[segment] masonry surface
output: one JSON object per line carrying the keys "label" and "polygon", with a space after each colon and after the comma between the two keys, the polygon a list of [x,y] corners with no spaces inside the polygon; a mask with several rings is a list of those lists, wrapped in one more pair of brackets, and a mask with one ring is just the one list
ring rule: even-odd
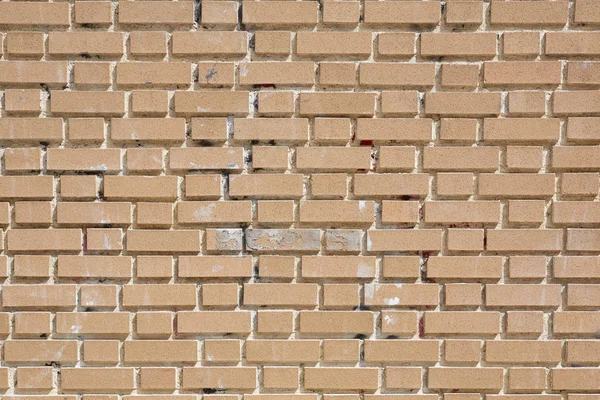
{"label": "masonry surface", "polygon": [[0,398],[12,400],[600,400],[600,0],[485,0],[121,1],[51,1],[0,1],[0,346]]}

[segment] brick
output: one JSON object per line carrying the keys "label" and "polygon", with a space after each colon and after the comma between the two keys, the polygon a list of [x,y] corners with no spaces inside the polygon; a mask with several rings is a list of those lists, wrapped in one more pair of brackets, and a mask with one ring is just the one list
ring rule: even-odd
{"label": "brick", "polygon": [[373,222],[374,216],[374,203],[365,201],[340,201],[330,200],[310,201],[300,201],[300,222],[311,224],[315,224],[325,222],[337,224],[365,224],[369,225]]}
{"label": "brick", "polygon": [[371,278],[375,277],[376,263],[375,257],[369,256],[358,257],[352,256],[303,256],[301,272],[303,278],[314,279],[328,279]]}
{"label": "brick", "polygon": [[365,141],[382,142],[407,142],[411,143],[420,142],[429,142],[432,138],[432,120],[428,119],[400,118],[358,118],[356,128],[356,135],[355,139],[361,142]]}
{"label": "brick", "polygon": [[160,90],[141,90],[139,91],[132,91],[132,97],[131,110],[134,115],[151,116],[164,116],[168,113],[169,103],[168,93]]}
{"label": "brick", "polygon": [[154,32],[144,31],[135,31],[130,33],[129,37],[130,41],[130,52],[133,56],[140,57],[147,57],[151,56],[158,57],[164,57],[167,51],[166,44],[166,32],[162,32],[158,31]]}
{"label": "brick", "polygon": [[66,85],[68,79],[67,68],[67,63],[58,61],[47,62],[37,61],[3,61],[0,65],[0,83],[21,86],[26,85],[28,86],[42,84],[54,87]]}
{"label": "brick", "polygon": [[15,222],[20,225],[43,226],[48,226],[52,224],[52,207],[51,203],[45,202],[36,202],[30,201],[28,202],[15,202],[14,213],[15,211]]}
{"label": "brick", "polygon": [[134,368],[61,368],[61,390],[69,392],[80,392],[84,391],[99,392],[109,391],[114,392],[127,393],[134,389]]}
{"label": "brick", "polygon": [[552,167],[557,170],[566,169],[570,170],[574,169],[581,170],[592,170],[598,167],[598,156],[600,151],[600,147],[594,146],[579,146],[575,147],[567,146],[556,146],[553,148]]}
{"label": "brick", "polygon": [[40,91],[33,89],[5,89],[5,109],[7,113],[16,114],[37,114],[41,111],[40,106]]}
{"label": "brick", "polygon": [[292,229],[288,230],[282,229],[250,229],[245,231],[246,237],[246,247],[248,251],[267,252],[285,252],[289,251],[304,252],[317,252],[320,247],[320,231],[315,229]]}
{"label": "brick", "polygon": [[254,52],[258,55],[286,56],[290,54],[291,48],[291,32],[283,31],[257,31],[255,34],[255,45]]}
{"label": "brick", "polygon": [[228,62],[218,63],[205,62],[203,63],[198,63],[198,85],[204,87],[230,87],[234,85],[235,71],[235,67],[233,63]]}
{"label": "brick", "polygon": [[48,38],[48,54],[59,57],[76,56],[116,57],[123,55],[123,44],[124,38],[123,33],[119,32],[50,32]]}
{"label": "brick", "polygon": [[47,166],[48,170],[66,171],[103,171],[108,172],[121,170],[121,151],[118,149],[61,149],[53,148],[47,150]]}
{"label": "brick", "polygon": [[355,147],[351,148],[347,147],[302,147],[297,149],[296,158],[296,169],[307,171],[316,170],[333,172],[359,170],[368,170],[370,167],[370,149],[363,147]]}
{"label": "brick", "polygon": [[359,252],[361,248],[362,238],[362,231],[349,229],[338,229],[334,230],[327,230],[325,233],[325,246],[328,251],[333,252],[348,253]]}
{"label": "brick", "polygon": [[298,174],[244,174],[236,175],[234,174],[229,176],[229,192],[231,197],[282,198],[290,198],[288,197],[298,198],[302,196],[303,192],[303,182],[302,175]]}
{"label": "brick", "polygon": [[459,1],[455,1],[447,4],[446,15],[446,24],[469,25],[480,25],[483,21],[483,5],[479,2]]}
{"label": "brick", "polygon": [[540,32],[528,32],[516,31],[514,32],[506,32],[503,34],[504,54],[507,58],[535,58],[540,52]]}
{"label": "brick", "polygon": [[423,3],[416,1],[409,1],[398,3],[390,1],[379,3],[366,3],[364,13],[364,23],[370,25],[382,26],[431,25],[437,25],[440,19],[441,15],[440,7],[434,3]]}
{"label": "brick", "polygon": [[80,290],[81,296],[81,302],[82,306],[94,309],[115,309],[117,305],[117,285],[82,285]]}
{"label": "brick", "polygon": [[490,24],[495,25],[528,26],[562,26],[567,23],[568,15],[568,2],[563,1],[549,2],[524,1],[519,3],[496,2],[491,5]]}
{"label": "brick", "polygon": [[598,63],[590,62],[577,62],[568,62],[567,67],[567,84],[575,86],[590,87],[597,87],[600,83],[600,68]]}
{"label": "brick", "polygon": [[180,25],[191,27],[193,23],[194,13],[193,4],[184,2],[180,4],[178,3],[166,3],[140,2],[138,3],[127,3],[119,4],[118,22],[123,25],[142,24],[173,25],[175,26]]}
{"label": "brick", "polygon": [[460,223],[460,222],[478,224],[497,224],[499,220],[500,210],[500,203],[492,201],[459,202],[445,201],[426,201],[424,207],[425,222],[437,224]]}
{"label": "brick", "polygon": [[6,37],[6,54],[9,55],[19,57],[31,57],[40,58],[44,53],[44,36],[43,32],[7,32]]}
{"label": "brick", "polygon": [[531,391],[540,392],[546,390],[546,370],[543,368],[509,368],[509,381],[508,386],[511,392],[526,392]]}
{"label": "brick", "polygon": [[479,66],[475,64],[460,64],[456,65],[452,64],[443,64],[441,70],[441,86],[444,88],[461,88],[472,89],[476,88],[479,78]]}
{"label": "brick", "polygon": [[100,87],[107,88],[111,83],[111,64],[103,62],[101,63],[74,63],[74,77],[73,79],[78,88],[87,88]]}
{"label": "brick", "polygon": [[175,32],[172,36],[172,47],[173,55],[178,56],[190,56],[199,55],[226,58],[239,58],[244,56],[248,50],[248,37],[247,32],[229,32],[207,31],[197,32]]}
{"label": "brick", "polygon": [[382,364],[387,365],[408,364],[431,365],[439,361],[439,349],[440,343],[436,340],[420,340],[416,341],[394,340],[366,340],[364,343],[364,356],[366,364]]}
{"label": "brick", "polygon": [[180,364],[195,363],[197,360],[197,342],[184,340],[174,341],[162,341],[158,340],[146,341],[129,340],[124,342],[123,348],[124,350],[124,362],[127,364],[150,364],[173,363]]}
{"label": "brick", "polygon": [[243,301],[245,305],[254,307],[261,305],[266,305],[276,307],[304,308],[316,306],[318,302],[317,295],[317,285],[311,284],[278,284],[273,283],[269,284],[244,284],[244,292]]}
{"label": "brick", "polygon": [[[557,142],[560,129],[560,120],[553,118],[540,119],[526,118],[516,118],[496,119],[486,118],[484,121],[484,140],[492,142],[508,141],[513,142]],[[514,132],[521,132],[518,135]]]}
{"label": "brick", "polygon": [[86,364],[93,365],[115,365],[118,363],[119,355],[119,341],[115,340],[95,340],[93,341],[85,341],[83,347],[83,359]]}
{"label": "brick", "polygon": [[174,106],[176,114],[196,116],[215,115],[247,115],[249,110],[248,101],[248,92],[242,91],[231,92],[203,91],[197,91],[193,92],[187,91],[177,91],[174,96]]}
{"label": "brick", "polygon": [[428,370],[428,377],[429,387],[433,389],[451,389],[479,391],[486,391],[497,392],[501,390],[503,386],[503,370],[500,368],[470,368],[450,367],[446,368],[438,367],[430,367]]}
{"label": "brick", "polygon": [[430,308],[434,307],[439,303],[438,292],[438,285],[434,284],[399,284],[399,286],[392,284],[368,284],[364,286],[365,305],[378,307],[385,306],[389,307],[398,306],[405,307],[403,306]]}
{"label": "brick", "polygon": [[588,252],[595,251],[598,247],[600,236],[599,237],[600,231],[593,229],[567,229],[567,241],[566,246],[567,250]]}
{"label": "brick", "polygon": [[220,27],[229,29],[233,28],[237,23],[238,17],[238,5],[232,1],[223,2],[215,1],[209,1],[202,4],[201,5],[202,25],[209,27]]}
{"label": "brick", "polygon": [[137,173],[158,174],[164,167],[164,159],[163,150],[159,148],[135,148],[133,149],[128,149],[126,159],[127,171],[134,174]]}
{"label": "brick", "polygon": [[595,206],[594,202],[587,202],[579,201],[563,202],[559,201],[553,203],[552,212],[552,219],[554,223],[564,225],[578,225],[593,224],[598,222],[600,209]]}
{"label": "brick", "polygon": [[137,278],[158,279],[165,279],[169,278],[173,275],[172,266],[172,257],[168,256],[136,256],[137,264]]}
{"label": "brick", "polygon": [[423,33],[421,36],[421,55],[424,57],[454,57],[484,59],[490,59],[494,57],[496,53],[496,34],[489,32],[485,33],[456,33],[452,34],[448,33]]}
{"label": "brick", "polygon": [[52,177],[42,176],[4,176],[0,178],[0,198],[5,199],[47,199],[52,198],[53,186],[53,181]]}
{"label": "brick", "polygon": [[242,21],[245,25],[252,27],[261,28],[283,27],[290,26],[313,26],[317,24],[317,4],[303,3],[292,4],[287,2],[277,1],[267,3],[249,2],[244,4],[243,8]]}
{"label": "brick", "polygon": [[241,341],[233,339],[235,340],[205,340],[205,357],[207,361],[218,363],[237,363],[240,358],[240,345]]}
{"label": "brick", "polygon": [[96,180],[95,176],[77,176],[70,175],[66,176],[62,176],[60,180],[60,192],[62,199],[66,200],[77,199],[94,199],[97,197]]}
{"label": "brick", "polygon": [[557,252],[561,250],[562,246],[562,240],[563,236],[562,231],[554,229],[539,230],[531,229],[503,229],[501,230],[491,230],[487,232],[487,249],[492,251],[503,252],[519,251],[534,252]]}
{"label": "brick", "polygon": [[542,116],[545,112],[545,97],[544,93],[533,91],[513,91],[508,93],[508,114],[511,116]]}
{"label": "brick", "polygon": [[442,312],[426,311],[424,315],[424,332],[426,336],[480,336],[494,336],[500,332],[500,313],[492,311],[476,312],[462,311]]}
{"label": "brick", "polygon": [[217,387],[227,389],[238,389],[242,390],[253,389],[255,384],[257,371],[256,368],[250,367],[201,367],[197,368],[189,367],[184,367],[182,374],[182,388],[188,390]]}
{"label": "brick", "polygon": [[56,315],[56,332],[58,336],[77,337],[126,337],[129,333],[130,328],[129,321],[129,313],[125,312],[95,312],[91,313],[77,312],[58,312]]}
{"label": "brick", "polygon": [[7,340],[4,344],[5,361],[11,364],[20,363],[41,365],[52,362],[63,365],[74,365],[78,360],[77,342],[70,340],[31,340],[25,341],[11,340]]}
{"label": "brick", "polygon": [[16,255],[13,260],[13,277],[18,278],[48,278],[49,274],[50,260],[49,256],[21,255]]}
{"label": "brick", "polygon": [[599,385],[598,382],[598,378],[599,374],[597,368],[565,368],[561,369],[551,369],[551,383],[552,390],[593,391],[597,390]]}
{"label": "brick", "polygon": [[413,146],[385,146],[380,148],[378,170],[383,171],[400,171],[398,170],[410,171],[414,169],[416,148]]}
{"label": "brick", "polygon": [[292,86],[312,86],[315,82],[314,63],[310,62],[279,62],[273,61],[269,62],[239,63],[240,85],[244,86],[253,85],[263,85]]}
{"label": "brick", "polygon": [[4,161],[6,172],[31,171],[38,171],[42,169],[41,160],[41,153],[40,149],[34,148],[18,148],[14,149],[6,149],[4,155]]}
{"label": "brick", "polygon": [[[164,337],[168,338],[173,332],[173,316],[171,312],[157,311],[159,312],[138,312],[136,316],[136,332],[139,337],[150,338],[159,338]],[[138,346],[131,346],[133,354],[139,356]],[[160,344],[164,345],[161,347],[166,347],[163,342],[158,344],[157,348],[161,348]],[[189,343],[183,346],[185,347],[190,348]],[[141,362],[141,360],[137,360],[136,362]]]}
{"label": "brick", "polygon": [[146,203],[138,203],[136,209],[136,221],[139,227],[154,227],[158,228],[171,226],[173,222],[173,207],[171,203],[155,203],[150,202]]}
{"label": "brick", "polygon": [[243,156],[242,148],[193,147],[189,148],[171,148],[169,152],[169,168],[173,170],[217,170],[221,169],[230,170],[238,170],[242,168],[243,164]]}
{"label": "brick", "polygon": [[415,54],[415,39],[416,37],[414,33],[381,32],[377,36],[377,54],[382,57],[409,58]]}
{"label": "brick", "polygon": [[323,4],[323,23],[327,25],[340,26],[353,26],[359,24],[360,14],[360,3],[356,1],[345,2],[341,1],[333,1]]}
{"label": "brick", "polygon": [[542,333],[544,324],[544,315],[542,311],[507,311],[506,333],[510,335],[533,335],[538,336]]}
{"label": "brick", "polygon": [[553,326],[554,332],[557,337],[572,336],[585,336],[594,337],[600,318],[600,314],[593,311],[557,311],[553,313]]}
{"label": "brick", "polygon": [[404,88],[421,87],[432,87],[435,82],[435,64],[416,64],[380,63],[368,63],[362,62],[359,68],[359,82],[361,86],[377,88],[383,87],[387,88],[400,87]]}
{"label": "brick", "polygon": [[513,197],[520,198],[543,197],[551,197],[554,193],[554,174],[530,174],[526,173],[514,174],[480,174],[479,185],[479,194],[483,197]]}
{"label": "brick", "polygon": [[54,92],[50,104],[50,108],[51,112],[57,115],[79,115],[83,116],[94,115],[99,115],[116,116],[124,114],[125,110],[124,97],[124,92],[90,92],[61,91]]}
{"label": "brick", "polygon": [[46,3],[8,3],[0,5],[0,15],[3,15],[0,19],[0,25],[9,26],[21,26],[28,25],[54,27],[68,27],[70,23],[69,12],[69,8],[67,4],[63,3],[52,4]]}
{"label": "brick", "polygon": [[69,140],[74,141],[78,141],[91,143],[104,141],[104,120],[101,118],[68,118],[68,130],[67,132]]}
{"label": "brick", "polygon": [[76,4],[74,9],[75,15],[75,24],[111,25],[112,21],[112,9],[111,4],[99,1],[89,1],[91,2],[80,3]]}
{"label": "brick", "polygon": [[104,179],[104,194],[107,199],[112,200],[128,200],[132,199],[141,200],[159,201],[174,200],[177,196],[177,177],[173,176],[166,176],[156,177],[142,176],[138,177],[132,176],[106,176]]}
{"label": "brick", "polygon": [[53,252],[58,251],[76,253],[82,250],[82,234],[81,229],[55,229],[51,230],[33,229],[20,229],[18,230],[10,230],[7,234],[7,250],[11,252]]}
{"label": "brick", "polygon": [[553,265],[553,276],[558,279],[583,279],[581,278],[597,279],[600,275],[600,266],[594,257],[584,256],[555,256],[552,261]]}
{"label": "brick", "polygon": [[391,230],[376,229],[367,231],[367,251],[372,252],[405,251],[409,252],[420,251],[441,251],[441,230],[435,229],[410,230]]}
{"label": "brick", "polygon": [[295,108],[294,93],[290,91],[268,91],[270,92],[263,91],[258,92],[258,113],[262,116],[272,116],[276,117],[285,116],[289,116],[293,114]]}
{"label": "brick", "polygon": [[171,62],[167,63],[153,62],[148,62],[138,63],[134,62],[124,63],[121,62],[116,64],[116,86],[123,87],[167,88],[178,89],[188,87],[191,81],[191,64],[183,62]]}
{"label": "brick", "polygon": [[52,388],[53,373],[51,367],[21,367],[16,369],[16,388],[22,391],[50,391]]}
{"label": "brick", "polygon": [[369,57],[372,52],[372,34],[369,32],[313,32],[299,31],[296,35],[296,54],[301,57],[325,57],[351,59],[364,59]]}
{"label": "brick", "polygon": [[508,171],[521,171],[525,172],[530,171],[539,171],[543,166],[543,147],[539,146],[507,146],[506,155],[506,167]]}
{"label": "brick", "polygon": [[594,102],[597,96],[597,91],[587,90],[583,90],[581,91],[560,91],[555,93],[554,95],[552,107],[555,115],[589,115],[598,113],[599,111]]}
{"label": "brick", "polygon": [[122,302],[124,307],[137,308],[154,307],[193,308],[196,304],[196,294],[195,285],[187,284],[172,285],[162,284],[149,284],[147,285],[125,285],[123,288],[123,298]]}
{"label": "brick", "polygon": [[595,25],[600,22],[600,14],[597,7],[597,4],[592,1],[594,0],[578,0],[576,3],[574,18],[574,22],[578,24],[586,24]]}
{"label": "brick", "polygon": [[570,340],[566,341],[566,362],[571,365],[576,364],[595,364],[598,359],[598,341]]}
{"label": "brick", "polygon": [[[482,304],[481,297],[481,285],[474,283],[450,283],[445,285],[445,306],[451,308],[474,308],[478,307]],[[479,345],[477,345],[477,357],[471,357],[473,344],[469,341],[464,345],[466,353],[463,357],[463,345],[461,340],[456,346],[452,346],[454,351],[448,354],[448,341],[446,341],[446,360],[458,363],[477,363],[479,360]]]}
{"label": "brick", "polygon": [[295,118],[291,119],[283,118],[236,118],[234,121],[234,129],[233,136],[236,141],[252,141],[250,140],[263,141],[302,142],[306,142],[308,138],[308,119],[302,118]]}
{"label": "brick", "polygon": [[416,115],[418,112],[418,92],[414,91],[384,91],[381,95],[381,113],[387,115]]}
{"label": "brick", "polygon": [[132,271],[131,267],[132,261],[130,257],[124,256],[97,256],[63,255],[59,255],[58,260],[56,273],[58,277],[65,278],[96,278],[129,279],[132,275]]}
{"label": "brick", "polygon": [[550,32],[546,34],[546,48],[545,53],[550,56],[571,55],[577,54],[583,56],[592,56],[600,53],[600,42],[598,42],[600,35],[598,32]]}
{"label": "brick", "polygon": [[306,116],[370,116],[374,114],[375,100],[375,93],[354,93],[342,92],[314,93],[302,92],[299,97],[299,106],[300,114]]}
{"label": "brick", "polygon": [[261,364],[265,363],[274,364],[316,364],[319,360],[319,342],[315,340],[298,340],[294,341],[278,340],[251,340],[246,342],[246,358],[249,364]]}
{"label": "brick", "polygon": [[367,197],[386,197],[403,196],[426,197],[428,190],[428,175],[424,174],[370,174],[366,175],[355,175],[354,186],[354,193],[358,198]]}
{"label": "brick", "polygon": [[599,294],[596,285],[576,284],[570,284],[567,288],[567,302],[570,309],[580,309],[593,308],[598,304],[599,300]]}
{"label": "brick", "polygon": [[490,307],[538,308],[556,308],[560,306],[561,302],[561,291],[559,285],[540,285],[532,286],[528,285],[508,284],[506,285],[486,285],[486,305]]}
{"label": "brick", "polygon": [[335,335],[348,334],[350,333],[371,335],[374,329],[373,320],[373,313],[362,311],[300,311],[300,332],[310,336]]}
{"label": "brick", "polygon": [[288,168],[288,161],[290,148],[286,146],[253,146],[252,151],[253,158],[252,160],[254,169],[284,170]]}
{"label": "brick", "polygon": [[372,392],[376,390],[378,385],[378,377],[377,375],[378,369],[374,368],[321,368],[306,367],[305,370],[304,382],[305,386],[308,390],[338,390],[342,389],[350,391],[363,391]]}
{"label": "brick", "polygon": [[450,171],[454,170],[459,171],[469,170],[480,171],[492,171],[497,169],[499,156],[499,148],[490,146],[480,147],[424,147],[423,168],[427,170],[446,171]]}
{"label": "brick", "polygon": [[440,280],[459,280],[463,281],[498,280],[502,277],[502,258],[497,256],[487,256],[483,257],[473,256],[437,256],[428,258],[427,267],[427,277],[431,279]]}

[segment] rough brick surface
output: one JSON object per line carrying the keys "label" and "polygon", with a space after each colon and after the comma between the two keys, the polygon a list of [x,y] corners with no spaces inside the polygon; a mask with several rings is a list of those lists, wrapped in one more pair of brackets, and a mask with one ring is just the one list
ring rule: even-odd
{"label": "rough brick surface", "polygon": [[600,0],[236,0],[86,1],[0,0],[0,399],[19,400],[600,400]]}

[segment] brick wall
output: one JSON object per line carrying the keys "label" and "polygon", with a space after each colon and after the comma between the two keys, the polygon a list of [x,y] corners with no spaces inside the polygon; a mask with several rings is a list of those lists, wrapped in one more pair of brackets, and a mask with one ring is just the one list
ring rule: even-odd
{"label": "brick wall", "polygon": [[253,1],[69,1],[0,1],[0,276],[2,280],[0,320],[0,391],[6,400],[599,400],[600,385],[600,0]]}

